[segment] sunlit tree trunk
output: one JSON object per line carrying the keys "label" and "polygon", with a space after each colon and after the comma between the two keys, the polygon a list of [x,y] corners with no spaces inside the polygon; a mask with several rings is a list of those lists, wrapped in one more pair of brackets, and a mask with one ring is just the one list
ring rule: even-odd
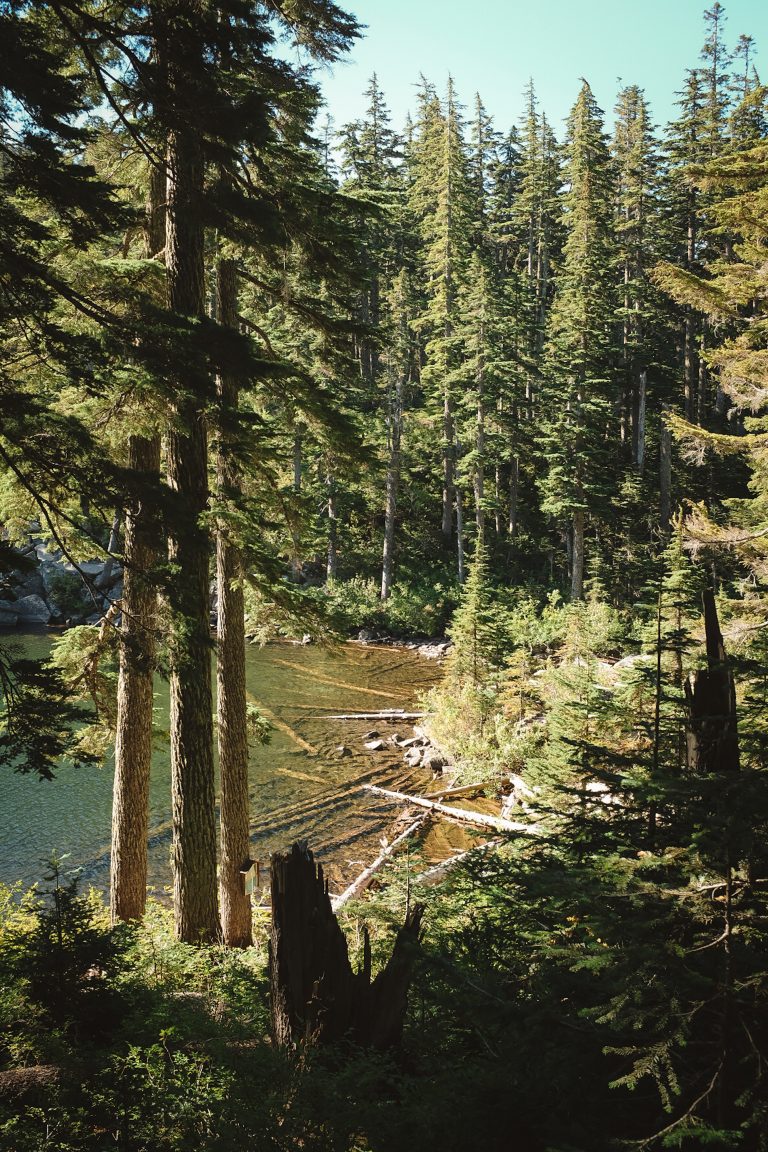
{"label": "sunlit tree trunk", "polygon": [[[127,467],[134,476],[143,480],[144,495],[137,494],[125,509],[123,594],[121,599],[122,617],[118,683],[111,843],[110,910],[112,921],[138,919],[143,915],[146,902],[149,793],[152,746],[153,690],[157,619],[157,592],[150,575],[159,555],[159,527],[153,508],[153,488],[159,483],[160,461],[160,437],[129,435]],[[163,250],[165,242],[165,172],[158,167],[150,171],[150,191],[146,212],[144,250],[148,260]]]}
{"label": "sunlit tree trunk", "polygon": [[[209,533],[203,522],[208,510],[207,439],[203,370],[196,365],[175,379],[176,397],[170,407],[166,446],[168,482],[176,501],[168,532],[168,562],[176,578],[169,581],[170,635],[170,732],[172,787],[174,906],[176,936],[187,942],[216,941],[220,934],[217,899],[215,808],[209,607]],[[202,45],[197,32],[202,6],[199,0],[164,0],[156,6],[164,24],[160,57],[166,74],[169,129],[167,145],[166,236],[169,306],[180,318],[198,320],[205,314],[203,200],[204,173],[201,136],[194,113],[194,78],[202,64]]]}
{"label": "sunlit tree trunk", "polygon": [[[220,514],[216,537],[216,564],[218,599],[217,638],[217,726],[220,778],[220,876],[219,880],[222,936],[225,944],[232,947],[248,947],[252,942],[251,901],[245,890],[241,872],[250,853],[250,831],[243,573],[240,550],[229,536],[225,517]],[[217,436],[216,469],[218,498],[223,507],[242,490],[240,471],[226,431],[236,416],[238,388],[236,379],[221,374],[216,381],[221,418]],[[220,324],[236,329],[238,322],[236,266],[232,259],[219,259],[217,266],[217,318]]]}

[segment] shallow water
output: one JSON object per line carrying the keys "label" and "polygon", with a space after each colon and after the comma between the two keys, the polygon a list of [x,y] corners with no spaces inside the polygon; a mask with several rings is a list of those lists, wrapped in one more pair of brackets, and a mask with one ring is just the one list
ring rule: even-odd
{"label": "shallow water", "polygon": [[[344,721],[328,719],[331,714],[396,708],[413,709],[420,695],[439,677],[439,667],[410,650],[349,644],[328,651],[314,646],[272,645],[247,649],[247,686],[250,697],[273,722],[270,744],[252,748],[250,766],[253,856],[266,863],[269,853],[284,848],[297,839],[307,839],[336,889],[351,879],[379,852],[379,841],[399,816],[398,807],[359,790],[360,779],[386,785],[422,788],[427,782],[422,774],[410,772],[396,747],[376,753],[363,749],[363,735],[375,727],[385,738],[396,732],[409,737],[413,722]],[[41,879],[51,855],[66,856],[65,868],[80,868],[84,884],[107,890],[113,770],[111,763],[101,768],[63,768],[52,783],[6,771],[0,774],[0,881],[28,886]],[[170,771],[168,749],[160,741],[153,760],[150,801],[149,876],[151,885],[161,897],[170,883]],[[50,642],[46,634],[11,637],[22,642],[27,655],[44,655]],[[156,684],[157,723],[167,724],[167,684]],[[350,753],[339,754],[342,743]]]}

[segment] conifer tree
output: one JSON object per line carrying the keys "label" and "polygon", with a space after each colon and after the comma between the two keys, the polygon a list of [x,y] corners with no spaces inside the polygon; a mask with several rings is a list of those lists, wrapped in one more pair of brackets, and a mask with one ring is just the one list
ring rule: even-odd
{"label": "conifer tree", "polygon": [[546,510],[560,520],[567,520],[570,545],[571,593],[576,600],[584,594],[585,536],[589,517],[599,514],[609,492],[612,467],[611,446],[614,442],[615,386],[612,337],[615,309],[612,275],[615,253],[611,229],[614,199],[612,168],[600,112],[586,80],[569,119],[565,169],[568,191],[565,198],[566,239],[563,254],[563,264],[550,320],[547,357],[548,392],[547,401],[548,474],[544,485]]}
{"label": "conifer tree", "polygon": [[612,152],[616,169],[617,191],[616,225],[622,286],[622,359],[625,376],[625,395],[622,406],[622,439],[630,441],[632,462],[640,474],[644,470],[648,370],[647,355],[649,313],[653,288],[648,273],[657,260],[657,237],[654,233],[657,213],[657,163],[648,109],[642,93],[635,85],[620,91],[616,109],[616,122]]}
{"label": "conifer tree", "polygon": [[461,516],[461,494],[456,484],[455,398],[452,383],[452,372],[456,365],[458,352],[456,335],[457,293],[467,258],[472,216],[467,160],[462,124],[452,79],[449,79],[445,103],[441,105],[433,88],[425,83],[422,93],[417,137],[411,155],[412,175],[410,202],[421,237],[421,259],[426,273],[425,304],[416,324],[424,342],[425,359],[420,378],[435,406],[441,406],[442,505],[441,530],[446,541],[451,538],[454,512]]}

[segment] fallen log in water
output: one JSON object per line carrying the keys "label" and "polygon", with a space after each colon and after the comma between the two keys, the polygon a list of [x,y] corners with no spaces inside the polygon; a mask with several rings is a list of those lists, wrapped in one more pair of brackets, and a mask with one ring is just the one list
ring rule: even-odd
{"label": "fallen log in water", "polygon": [[421,797],[385,789],[375,785],[367,784],[364,789],[393,800],[404,803],[417,805],[460,821],[493,828],[498,831],[516,832],[531,835],[538,835],[538,829],[531,825],[485,814],[457,808]]}
{"label": "fallen log in water", "polygon": [[342,714],[326,714],[304,718],[307,719],[344,720],[410,720],[423,718],[431,714],[426,712],[407,712],[396,709],[389,709],[381,711],[365,712],[358,712]]}
{"label": "fallen log in water", "polygon": [[[393,692],[386,692],[381,690],[369,688],[332,678],[313,670],[309,675],[314,680],[334,686],[350,689],[355,692],[367,695],[372,695],[389,699],[402,698],[403,693]],[[309,674],[306,667],[300,664],[282,659],[274,658],[274,663],[288,667],[298,671],[305,675]]]}
{"label": "fallen log in water", "polygon": [[251,821],[251,835],[260,835],[280,827],[288,827],[308,812],[314,813],[338,803],[344,803],[361,790],[365,781],[376,778],[392,781],[393,777],[397,778],[397,770],[390,765],[384,764],[370,769],[340,786],[333,785],[299,801],[294,800],[267,813],[254,815]]}
{"label": "fallen log in water", "polygon": [[354,898],[367,888],[376,873],[401,843],[415,833],[428,820],[428,813],[423,813],[388,844],[370,866],[363,870],[355,880],[340,894],[331,898],[332,907],[334,912],[338,911],[345,903]]}
{"label": "fallen log in water", "polygon": [[276,728],[285,734],[304,751],[312,755],[317,755],[317,749],[303,738],[298,732],[279,717],[249,692],[245,692],[248,702],[256,706],[260,713]]}

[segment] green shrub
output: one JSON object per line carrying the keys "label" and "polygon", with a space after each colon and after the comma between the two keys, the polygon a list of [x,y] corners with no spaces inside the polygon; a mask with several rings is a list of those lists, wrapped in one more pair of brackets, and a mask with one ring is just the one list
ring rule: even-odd
{"label": "green shrub", "polygon": [[53,569],[46,577],[47,592],[51,600],[65,617],[79,617],[85,614],[88,609],[88,603],[84,594],[82,580],[76,574],[65,569]]}

